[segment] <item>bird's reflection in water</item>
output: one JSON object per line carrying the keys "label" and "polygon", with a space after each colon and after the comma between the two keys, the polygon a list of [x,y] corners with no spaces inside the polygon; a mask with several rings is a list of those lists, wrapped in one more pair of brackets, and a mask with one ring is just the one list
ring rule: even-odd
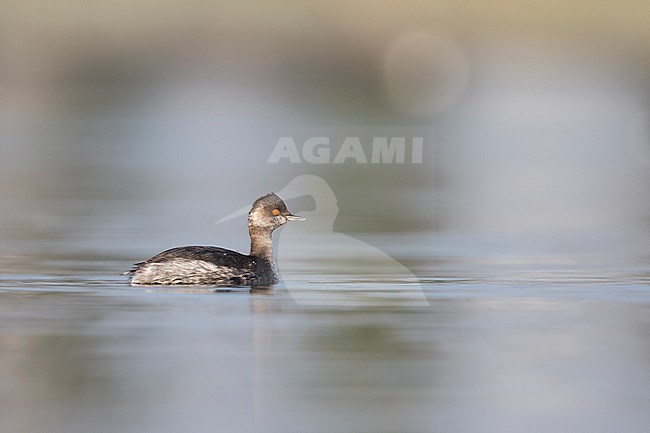
{"label": "bird's reflection in water", "polygon": [[255,285],[257,286],[253,286],[249,289],[251,294],[255,294],[272,295],[274,292],[274,286],[270,285]]}

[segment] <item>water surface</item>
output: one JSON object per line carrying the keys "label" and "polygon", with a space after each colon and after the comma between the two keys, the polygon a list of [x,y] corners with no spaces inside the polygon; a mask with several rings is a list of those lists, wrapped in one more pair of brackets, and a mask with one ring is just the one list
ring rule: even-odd
{"label": "water surface", "polygon": [[[30,273],[5,273],[0,279],[0,404],[2,432],[171,432],[190,431],[267,432],[549,432],[554,431],[643,432],[647,429],[650,400],[650,298],[648,294],[650,272],[642,266],[613,269],[535,266],[530,263],[516,266],[504,259],[451,256],[426,264],[426,254],[411,242],[411,259],[427,303],[418,303],[411,283],[361,273],[354,278],[320,264],[313,273],[305,272],[304,262],[283,262],[284,281],[274,290],[251,293],[245,288],[227,291],[202,288],[131,288],[118,273],[129,266],[130,257],[107,254],[32,254],[23,242],[24,255],[4,258],[5,264]],[[439,236],[438,249],[454,247]]]}

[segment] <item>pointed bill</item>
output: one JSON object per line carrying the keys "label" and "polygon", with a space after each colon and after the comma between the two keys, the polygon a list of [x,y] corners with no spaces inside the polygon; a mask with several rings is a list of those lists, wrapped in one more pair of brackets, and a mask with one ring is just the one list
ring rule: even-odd
{"label": "pointed bill", "polygon": [[286,215],[286,219],[289,221],[305,221],[306,219],[305,217],[294,215]]}

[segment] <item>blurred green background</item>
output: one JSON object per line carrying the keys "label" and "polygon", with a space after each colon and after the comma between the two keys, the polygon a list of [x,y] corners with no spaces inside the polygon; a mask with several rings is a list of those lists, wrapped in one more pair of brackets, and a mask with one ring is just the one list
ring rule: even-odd
{"label": "blurred green background", "polygon": [[[165,236],[160,245],[204,238],[210,223],[269,190],[279,190],[296,175],[307,173],[321,175],[335,190],[341,211],[335,229],[351,233],[447,230],[499,233],[555,233],[559,243],[566,232],[620,233],[634,227],[632,238],[648,230],[650,146],[648,142],[650,61],[650,4],[641,1],[548,3],[532,1],[470,2],[358,2],[68,1],[0,1],[0,171],[1,235],[12,239],[91,237],[106,241]],[[266,164],[279,136],[333,136],[387,134],[411,129],[426,137],[423,164],[290,164]],[[243,229],[236,241],[246,241]]]}

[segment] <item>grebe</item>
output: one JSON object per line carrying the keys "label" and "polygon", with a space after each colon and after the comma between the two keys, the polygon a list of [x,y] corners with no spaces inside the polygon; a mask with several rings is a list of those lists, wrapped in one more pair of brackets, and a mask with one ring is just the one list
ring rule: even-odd
{"label": "grebe", "polygon": [[250,254],[248,255],[220,247],[208,246],[187,246],[173,248],[160,253],[143,262],[136,263],[132,269],[123,275],[130,275],[130,285],[203,285],[226,286],[265,286],[277,284],[279,280],[274,261],[272,249],[272,231],[290,221],[303,221],[305,218],[291,214],[282,199],[273,192],[256,200],[253,204],[248,216],[248,225],[251,242]]}

